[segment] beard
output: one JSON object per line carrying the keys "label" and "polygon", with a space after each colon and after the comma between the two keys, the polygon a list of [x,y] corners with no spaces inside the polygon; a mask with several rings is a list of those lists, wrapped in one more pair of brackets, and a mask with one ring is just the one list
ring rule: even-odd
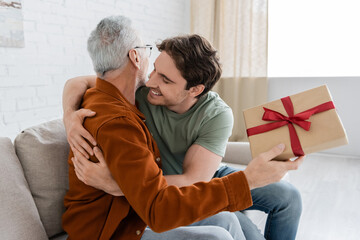
{"label": "beard", "polygon": [[145,76],[141,76],[137,78],[136,83],[136,87],[135,85],[136,90],[141,87],[144,86],[145,86],[146,76],[145,78],[146,74]]}

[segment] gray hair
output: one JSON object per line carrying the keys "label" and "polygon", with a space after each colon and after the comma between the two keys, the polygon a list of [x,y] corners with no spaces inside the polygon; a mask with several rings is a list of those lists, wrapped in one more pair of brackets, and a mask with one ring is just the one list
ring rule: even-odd
{"label": "gray hair", "polygon": [[106,72],[124,67],[128,61],[127,55],[129,51],[137,45],[141,44],[141,40],[136,31],[131,27],[131,20],[123,16],[112,16],[103,19],[91,33],[87,43],[87,48],[93,63],[94,69],[98,76],[103,77]]}

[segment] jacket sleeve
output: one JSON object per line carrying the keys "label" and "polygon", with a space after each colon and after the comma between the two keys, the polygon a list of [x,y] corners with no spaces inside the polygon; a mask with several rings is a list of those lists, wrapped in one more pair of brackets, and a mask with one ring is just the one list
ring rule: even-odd
{"label": "jacket sleeve", "polygon": [[149,140],[143,128],[137,123],[132,120],[125,117],[121,117],[110,121],[100,127],[97,136],[97,141],[103,152],[111,173],[123,192],[130,205],[149,227],[158,232],[166,231],[181,226],[187,225],[215,214],[221,211],[231,211],[242,210],[252,205],[252,201],[249,187],[245,175],[241,171],[222,178],[214,179],[207,183],[200,182],[190,186],[179,188],[175,186],[168,186],[161,170],[155,162],[155,157],[149,147]]}

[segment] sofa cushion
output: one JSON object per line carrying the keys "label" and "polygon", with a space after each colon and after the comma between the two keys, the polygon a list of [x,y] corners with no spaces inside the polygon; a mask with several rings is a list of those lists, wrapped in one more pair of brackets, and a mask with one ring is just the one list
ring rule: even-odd
{"label": "sofa cushion", "polygon": [[62,214],[65,210],[63,203],[63,198],[68,188],[68,167],[67,160],[69,151],[69,147],[66,138],[65,130],[61,120],[53,120],[27,129],[17,136],[14,143],[16,152],[22,166],[32,194],[33,196],[48,237],[51,237],[62,232],[61,221]]}
{"label": "sofa cushion", "polygon": [[0,138],[0,188],[0,231],[1,239],[14,240],[22,239],[37,240],[47,239],[47,237],[38,212],[27,183],[20,163],[15,153],[13,144],[9,138]]}

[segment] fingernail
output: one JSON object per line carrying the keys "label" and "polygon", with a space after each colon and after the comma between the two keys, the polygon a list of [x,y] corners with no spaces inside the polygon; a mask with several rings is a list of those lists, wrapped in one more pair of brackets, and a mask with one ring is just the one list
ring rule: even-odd
{"label": "fingernail", "polygon": [[276,146],[281,150],[284,150],[285,149],[285,145],[282,143]]}

